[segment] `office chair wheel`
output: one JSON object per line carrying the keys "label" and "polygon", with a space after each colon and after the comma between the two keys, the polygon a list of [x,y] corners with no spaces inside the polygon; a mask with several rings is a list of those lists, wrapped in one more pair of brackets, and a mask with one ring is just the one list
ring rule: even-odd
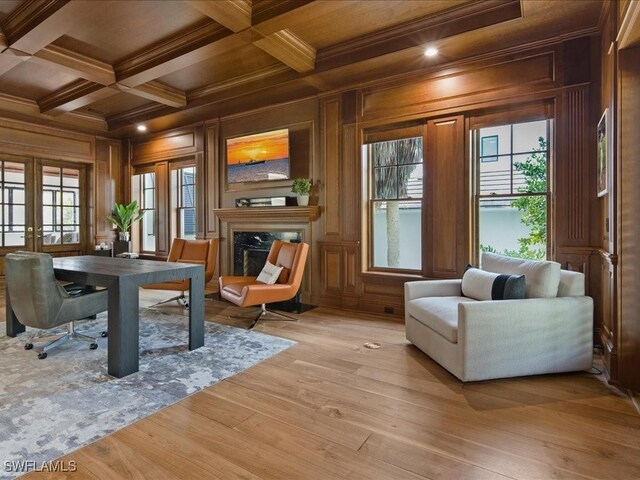
{"label": "office chair wheel", "polygon": [[101,332],[101,337],[104,338],[108,337],[108,331],[105,331]]}
{"label": "office chair wheel", "polygon": [[98,344],[96,343],[91,343],[89,347],[92,350],[94,350],[98,348]]}
{"label": "office chair wheel", "polygon": [[30,350],[33,349],[33,344],[31,343],[27,343],[24,345],[24,349],[26,350]]}
{"label": "office chair wheel", "polygon": [[47,353],[45,352],[43,352],[38,354],[38,359],[42,360],[47,358]]}

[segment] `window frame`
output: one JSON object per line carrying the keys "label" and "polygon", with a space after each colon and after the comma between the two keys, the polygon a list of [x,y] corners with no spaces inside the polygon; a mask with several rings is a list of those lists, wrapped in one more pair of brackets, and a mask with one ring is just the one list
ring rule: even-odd
{"label": "window frame", "polygon": [[[193,210],[194,214],[194,228],[195,226],[194,238],[197,238],[197,166],[195,161],[192,163],[187,163],[181,162],[171,165],[171,177],[172,203],[171,208],[173,219],[173,223],[176,227],[172,229],[172,236],[175,238],[185,238],[181,236],[182,231],[181,212],[187,210]],[[183,204],[183,198],[182,194],[184,188],[189,186],[193,187],[193,207],[185,207]],[[193,183],[184,183],[182,172],[188,168],[193,168]]]}
{"label": "window frame", "polygon": [[[473,226],[472,257],[474,264],[479,265],[481,256],[480,247],[480,205],[482,200],[489,199],[509,199],[545,196],[546,206],[547,232],[546,245],[546,260],[553,258],[553,225],[552,221],[553,201],[553,164],[555,156],[554,151],[554,118],[545,107],[545,115],[533,114],[527,118],[527,115],[512,117],[513,111],[500,122],[500,115],[493,116],[491,123],[484,123],[480,122],[470,127],[469,132],[471,148],[470,156],[474,181],[472,194],[473,202],[473,213],[474,217]],[[519,124],[536,122],[539,121],[546,121],[546,192],[517,192],[514,188],[514,172],[513,168],[514,158],[523,155],[531,155],[535,151],[513,151],[513,126]],[[498,127],[509,126],[511,147],[509,154],[500,154],[499,147],[497,155],[492,155],[488,157],[510,157],[510,194],[481,194],[481,167],[483,163],[482,156],[481,139],[480,130],[484,128]]]}
{"label": "window frame", "polygon": [[[425,239],[426,217],[426,183],[425,178],[427,166],[426,161],[426,133],[423,121],[411,125],[391,126],[386,127],[381,131],[364,131],[361,151],[363,191],[363,218],[367,218],[363,230],[366,255],[366,260],[363,266],[363,273],[376,274],[405,275],[415,277],[424,277],[426,273]],[[375,266],[374,261],[375,246],[374,241],[374,206],[376,202],[407,202],[410,201],[420,202],[421,239],[420,252],[420,265],[415,269]],[[422,192],[420,198],[401,198],[397,196],[393,198],[375,198],[375,170],[392,166],[398,168],[405,165],[421,165],[423,170]],[[375,167],[371,149],[369,145],[380,142],[400,140],[418,137],[422,139],[422,159],[421,163],[401,164],[397,163],[385,166]]]}

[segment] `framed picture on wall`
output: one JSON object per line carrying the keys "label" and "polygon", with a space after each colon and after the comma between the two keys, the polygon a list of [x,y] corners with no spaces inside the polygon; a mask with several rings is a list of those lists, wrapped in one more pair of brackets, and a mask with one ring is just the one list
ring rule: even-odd
{"label": "framed picture on wall", "polygon": [[598,124],[597,129],[597,194],[600,198],[608,193],[608,149],[607,126],[608,109],[605,110]]}
{"label": "framed picture on wall", "polygon": [[280,129],[272,131],[227,139],[226,165],[227,184],[290,179],[289,153],[289,129]]}

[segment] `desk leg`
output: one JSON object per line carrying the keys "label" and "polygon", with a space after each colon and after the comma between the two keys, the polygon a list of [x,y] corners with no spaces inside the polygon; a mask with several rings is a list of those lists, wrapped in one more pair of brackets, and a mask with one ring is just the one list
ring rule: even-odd
{"label": "desk leg", "polygon": [[204,346],[204,269],[199,269],[198,273],[193,275],[190,279],[189,286],[189,350],[193,350]]}
{"label": "desk leg", "polygon": [[139,295],[138,286],[120,277],[119,281],[113,282],[108,288],[108,374],[120,378],[139,371]]}
{"label": "desk leg", "polygon": [[15,337],[19,334],[25,332],[25,326],[19,322],[14,313],[11,306],[9,294],[8,289],[5,289],[5,298],[6,320],[6,335],[10,337]]}

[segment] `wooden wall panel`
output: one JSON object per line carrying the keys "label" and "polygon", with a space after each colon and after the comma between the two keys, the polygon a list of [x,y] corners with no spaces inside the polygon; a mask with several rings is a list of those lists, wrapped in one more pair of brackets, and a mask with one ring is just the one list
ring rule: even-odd
{"label": "wooden wall panel", "polygon": [[122,203],[122,185],[123,177],[122,172],[121,145],[119,141],[104,139],[97,139],[96,146],[95,183],[95,202],[94,207],[95,243],[110,242],[116,239],[115,231],[106,216],[111,213],[115,202]]}
{"label": "wooden wall panel", "polygon": [[468,232],[467,218],[469,206],[469,194],[465,180],[468,169],[465,163],[464,140],[464,120],[462,116],[457,116],[428,121],[427,126],[426,154],[425,165],[427,203],[432,207],[427,209],[426,242],[427,271],[429,276],[449,278],[459,277],[469,260],[465,247],[468,243]]}
{"label": "wooden wall panel", "polygon": [[491,91],[505,95],[500,90],[511,88],[522,90],[532,90],[532,85],[552,87],[556,86],[555,67],[556,52],[546,51],[536,55],[524,54],[514,60],[490,64],[480,63],[475,67],[468,67],[454,73],[421,80],[416,79],[411,83],[382,89],[378,88],[363,92],[361,116],[367,119],[395,116],[401,113],[405,115],[430,109],[429,104],[457,97]]}
{"label": "wooden wall panel", "polygon": [[[156,251],[158,256],[168,256],[170,245],[170,225],[168,221],[168,211],[169,207],[168,202],[161,202],[157,205],[156,214],[156,225],[157,247]],[[170,174],[168,161],[155,163],[156,187],[156,192],[158,196],[164,195],[164,198],[170,198]]]}
{"label": "wooden wall panel", "polygon": [[321,245],[322,270],[323,286],[324,294],[340,294],[343,287],[342,275],[343,277],[342,264],[342,248],[338,245]]}
{"label": "wooden wall panel", "polygon": [[588,135],[590,131],[589,126],[590,95],[588,86],[570,87],[564,93],[563,98],[565,129],[559,133],[564,140],[561,151],[564,155],[559,155],[554,159],[556,163],[557,181],[555,186],[556,196],[556,237],[559,244],[565,246],[586,246],[590,244],[589,231],[589,199],[592,194],[589,188],[589,175],[591,156],[589,149],[590,144]]}
{"label": "wooden wall panel", "polygon": [[132,165],[136,165],[146,163],[151,163],[161,159],[174,158],[191,155],[203,151],[203,142],[202,127],[198,126],[193,126],[174,130],[155,135],[147,136],[136,139],[132,139],[131,159],[130,160]]}
{"label": "wooden wall panel", "polygon": [[92,163],[95,159],[95,137],[42,126],[0,118],[0,150],[6,153],[21,154],[43,158],[75,161]]}
{"label": "wooden wall panel", "polygon": [[619,260],[617,285],[619,289],[619,333],[620,382],[623,386],[636,392],[640,392],[640,313],[640,158],[640,135],[637,130],[640,123],[640,46],[619,50],[619,76],[618,83],[619,95],[618,166],[618,195],[616,199],[618,210],[619,234],[617,240]]}
{"label": "wooden wall panel", "polygon": [[218,149],[219,141],[219,125],[216,123],[206,125],[205,131],[206,145],[205,167],[204,172],[203,179],[206,179],[203,184],[203,192],[205,192],[204,210],[205,226],[205,236],[208,238],[214,237],[218,235],[218,220],[213,211],[220,206],[219,194],[220,176],[219,153]]}
{"label": "wooden wall panel", "polygon": [[324,171],[325,195],[327,200],[324,217],[325,235],[329,236],[334,235],[340,236],[341,230],[341,207],[340,162],[340,102],[339,98],[331,98],[321,101],[321,117],[322,153],[324,160]]}
{"label": "wooden wall panel", "polygon": [[343,126],[342,135],[342,158],[340,174],[341,184],[340,182],[341,197],[340,214],[342,222],[342,239],[350,241],[357,241],[360,237],[360,223],[359,214],[361,206],[361,197],[360,186],[362,182],[360,176],[360,160],[359,149],[357,145],[357,130],[355,124]]}

